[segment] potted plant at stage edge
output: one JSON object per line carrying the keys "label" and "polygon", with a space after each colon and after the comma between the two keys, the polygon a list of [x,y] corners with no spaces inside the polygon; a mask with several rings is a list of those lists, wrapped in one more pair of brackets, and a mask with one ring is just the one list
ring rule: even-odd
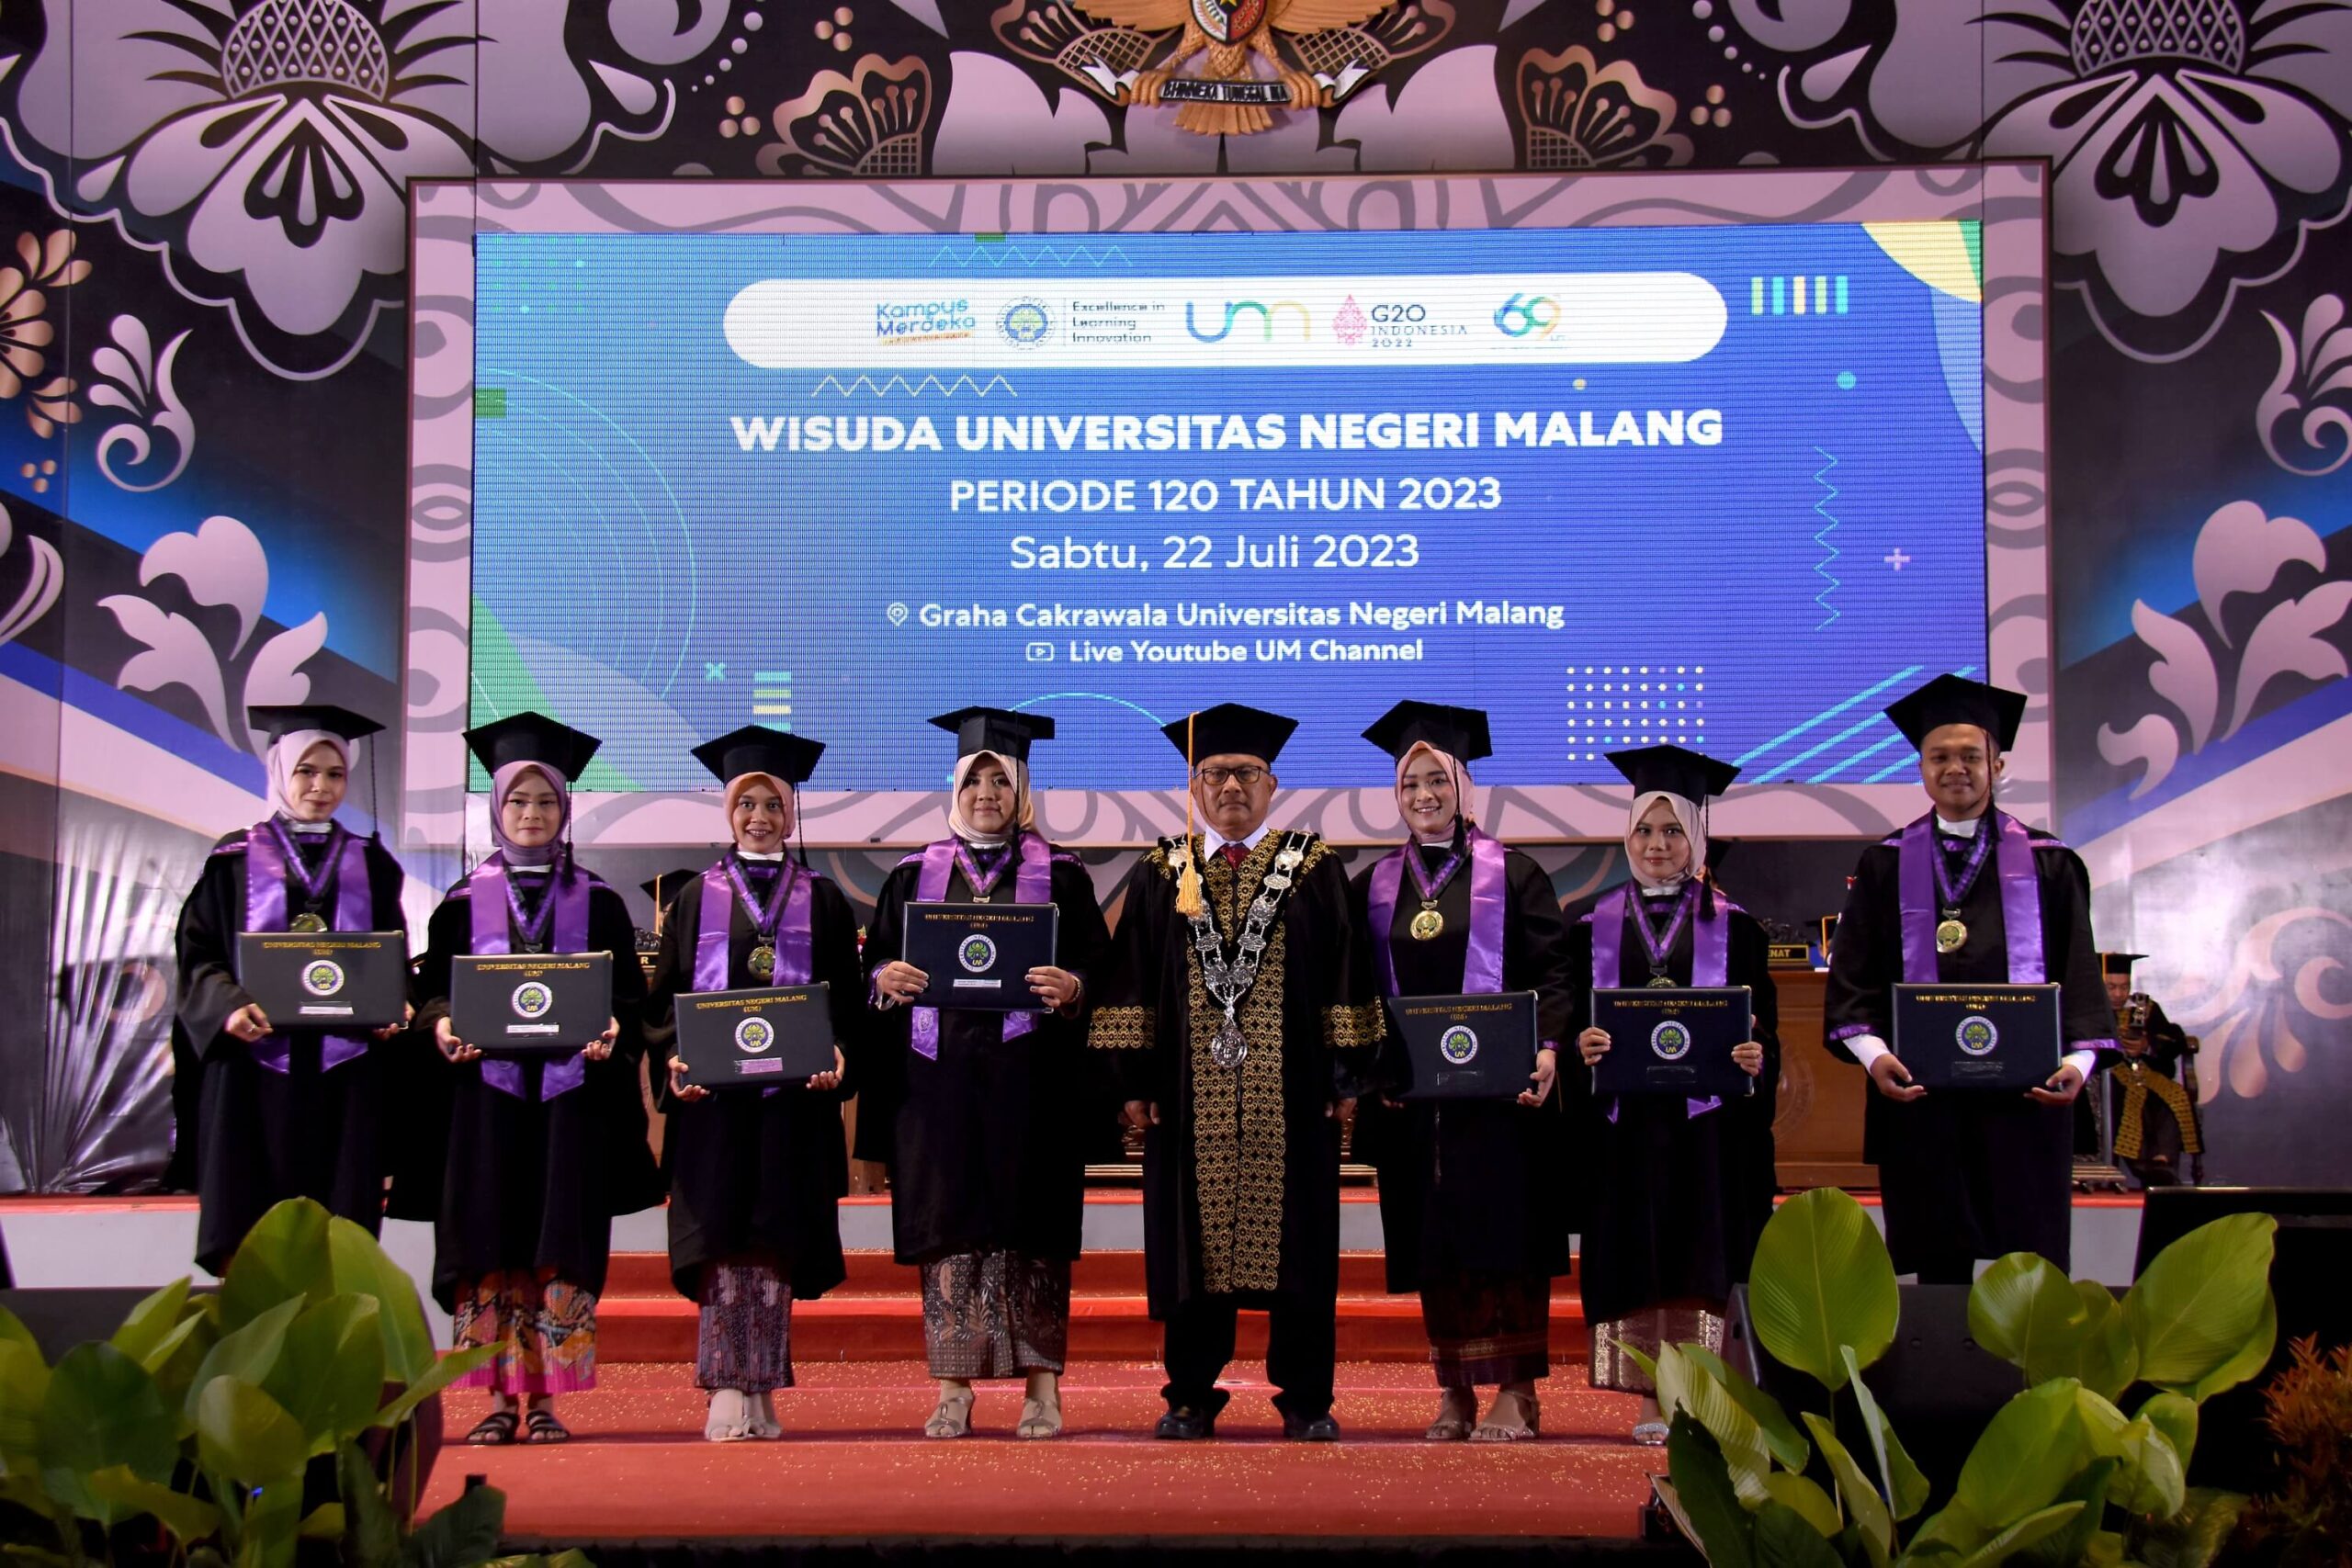
{"label": "potted plant at stage edge", "polygon": [[[169,1560],[198,1568],[281,1568],[322,1554],[368,1568],[460,1568],[492,1560],[503,1527],[503,1495],[492,1487],[474,1488],[411,1533],[416,1500],[414,1412],[457,1378],[487,1361],[495,1347],[437,1356],[413,1282],[363,1229],[305,1199],[273,1207],[239,1246],[217,1293],[194,1293],[185,1278],[145,1297],[107,1340],[74,1347],[51,1367],[20,1321],[0,1309],[0,1556],[55,1566]],[[372,1453],[410,1459],[379,1464]]]}
{"label": "potted plant at stage edge", "polygon": [[[1910,1529],[1931,1491],[1860,1375],[1894,1343],[1901,1298],[1884,1242],[1860,1205],[1841,1190],[1822,1188],[1790,1199],[1766,1225],[1747,1285],[1756,1336],[1766,1353],[1828,1390],[1832,1415],[1804,1413],[1802,1434],[1779,1403],[1702,1346],[1665,1347],[1652,1368],[1662,1404],[1670,1411],[1668,1507],[1715,1568],[1982,1568],[2014,1560],[2059,1568],[2199,1568],[2212,1562],[2234,1527],[2245,1497],[2185,1485],[2202,1401],[2261,1372],[2278,1328],[2268,1281],[2276,1221],[2265,1214],[2231,1215],[2197,1229],[2164,1249],[2120,1301],[2097,1281],[2072,1281],[2044,1258],[2019,1252],[1998,1260],[1975,1283],[1968,1304],[1971,1335],[1983,1348],[2019,1368],[2027,1386],[1991,1418],[1963,1463],[1945,1506]],[[1849,1394],[1867,1442],[1860,1458],[1838,1437],[1837,1401]],[[2116,1402],[2143,1390],[2131,1415]]]}

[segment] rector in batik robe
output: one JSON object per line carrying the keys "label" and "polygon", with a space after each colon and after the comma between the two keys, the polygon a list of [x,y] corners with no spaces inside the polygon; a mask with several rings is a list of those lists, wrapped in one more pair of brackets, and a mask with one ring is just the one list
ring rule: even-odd
{"label": "rector in batik robe", "polygon": [[[2074,1103],[2085,1082],[2115,1056],[2115,1024],[2091,931],[2089,880],[2081,860],[2061,841],[1997,808],[1996,792],[2026,705],[2025,694],[1944,674],[1886,708],[1887,716],[1919,752],[1920,776],[1932,809],[1860,855],[1832,947],[1825,1011],[1831,1051],[1863,1066],[1869,1075],[1864,1157],[1880,1168],[1888,1244],[1897,1269],[1928,1282],[1968,1283],[1976,1261],[2026,1250],[2069,1267]],[[1964,983],[2059,984],[2064,1059],[2045,1083],[2024,1094],[1924,1090],[1892,1050],[1894,985]]]}
{"label": "rector in batik robe", "polygon": [[1311,830],[1275,831],[1268,824],[1279,784],[1272,765],[1296,721],[1227,703],[1163,727],[1189,768],[1190,803],[1204,830],[1160,840],[1131,872],[1123,894],[1112,971],[1098,998],[1090,1037],[1123,1071],[1128,1121],[1145,1129],[1145,1214],[1148,1310],[1164,1326],[1167,1408],[1155,1435],[1178,1440],[1207,1438],[1229,1395],[1216,1385],[1234,1349],[1238,1308],[1270,1312],[1269,1371],[1287,1437],[1308,1441],[1338,1438],[1332,1407],[1339,1251],[1340,1121],[1384,1026],[1367,978],[1357,972],[1344,872],[1333,851]]}

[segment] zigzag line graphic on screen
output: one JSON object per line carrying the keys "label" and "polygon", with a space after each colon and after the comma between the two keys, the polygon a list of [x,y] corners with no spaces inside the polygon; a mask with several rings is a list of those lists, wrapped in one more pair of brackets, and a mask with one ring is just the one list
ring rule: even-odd
{"label": "zigzag line graphic on screen", "polygon": [[932,257],[930,265],[971,266],[985,265],[1000,269],[1012,262],[1027,265],[1050,264],[1062,266],[1125,267],[1131,265],[1121,246],[1110,245],[1099,251],[1082,244],[1067,251],[1051,245],[1013,245],[1001,243],[971,244],[960,250],[946,244]]}
{"label": "zigzag line graphic on screen", "polygon": [[826,375],[808,392],[812,399],[829,390],[845,398],[862,390],[877,398],[895,392],[919,397],[931,390],[950,397],[967,390],[984,399],[999,390],[1017,399],[1018,390],[1001,375],[992,375],[984,385],[968,375],[960,375],[951,383],[943,383],[936,376],[925,375],[920,382],[910,383],[901,375],[892,375],[878,386],[870,376],[861,375],[845,386],[835,376]]}
{"label": "zigzag line graphic on screen", "polygon": [[1839,461],[1833,455],[1816,446],[1815,450],[1827,461],[1813,477],[1827,492],[1817,500],[1813,510],[1826,520],[1826,526],[1814,536],[1815,541],[1829,553],[1812,569],[1826,580],[1829,585],[1815,595],[1815,603],[1829,613],[1815,629],[1823,629],[1838,618],[1842,612],[1829,602],[1829,597],[1842,583],[1827,568],[1841,553],[1826,537],[1840,524],[1826,508],[1827,502],[1836,498],[1841,491],[1826,478]]}

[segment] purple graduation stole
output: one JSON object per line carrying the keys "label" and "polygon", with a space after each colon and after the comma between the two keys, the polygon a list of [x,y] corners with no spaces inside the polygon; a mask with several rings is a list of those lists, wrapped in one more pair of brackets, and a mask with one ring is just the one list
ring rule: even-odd
{"label": "purple graduation stole", "polygon": [[[1471,913],[1462,994],[1491,994],[1502,990],[1506,901],[1506,847],[1474,826],[1466,831]],[[1394,919],[1406,872],[1406,857],[1418,850],[1410,840],[1374,864],[1367,887],[1371,926],[1386,995],[1398,994],[1392,947]]]}
{"label": "purple graduation stole", "polygon": [[[471,953],[502,956],[512,953],[510,915],[517,911],[503,852],[495,852],[468,876]],[[587,948],[590,889],[596,879],[569,864],[568,859],[549,873],[550,884],[544,897],[554,902],[549,930],[549,952],[569,953]],[[577,1053],[543,1065],[538,1098],[543,1102],[579,1087],[584,1081],[586,1060]],[[516,1059],[489,1056],[481,1063],[483,1080],[494,1089],[517,1099],[526,1098],[524,1064]]]}
{"label": "purple graduation stole", "polygon": [[[301,871],[299,855],[285,827],[273,816],[246,833],[246,911],[243,930],[250,932],[285,932],[288,927],[288,882]],[[322,866],[331,872],[335,884],[334,903],[329,929],[348,933],[370,930],[374,912],[364,843],[336,822],[330,828]],[[289,1072],[291,1040],[284,1032],[275,1032],[250,1043],[251,1057],[264,1068],[282,1074]],[[329,1033],[322,1041],[321,1071],[332,1069],[367,1054],[368,1040]]]}
{"label": "purple graduation stole", "polygon": [[[1632,883],[1603,897],[1587,918],[1592,929],[1593,987],[1611,989],[1622,986],[1622,955],[1624,929],[1627,920],[1647,919],[1637,909]],[[1682,896],[1694,901],[1691,922],[1693,951],[1691,987],[1708,988],[1728,986],[1728,918],[1740,908],[1716,892],[1717,916],[1713,919],[1697,918],[1696,903],[1704,894],[1695,883]],[[1721,1097],[1686,1100],[1686,1117],[1694,1118],[1721,1108]],[[1610,1115],[1614,1122],[1617,1109],[1612,1105]]]}
{"label": "purple graduation stole", "polygon": [[[728,860],[724,857],[703,873],[693,981],[695,992],[715,992],[729,989],[729,939],[736,896]],[[779,867],[778,874],[786,880],[783,907],[774,935],[775,964],[766,985],[781,987],[808,985],[813,964],[813,877],[787,858]],[[761,1089],[763,1100],[780,1092],[775,1086]]]}
{"label": "purple graduation stole", "polygon": [[[1978,832],[1996,832],[1994,855],[2004,919],[2009,984],[2043,984],[2046,963],[2033,841],[2022,823],[1996,809],[1989,811]],[[1909,984],[1936,984],[1941,979],[1934,932],[1939,918],[1934,857],[1938,853],[1936,819],[1932,811],[1906,827],[1897,838],[1898,886],[1904,979]]]}
{"label": "purple graduation stole", "polygon": [[[1014,877],[1014,902],[1038,904],[1051,902],[1050,847],[1040,833],[1022,832],[1015,840],[1018,861]],[[899,863],[921,863],[915,897],[919,902],[944,901],[956,863],[959,840],[952,837],[934,842]],[[910,1047],[928,1060],[938,1059],[938,1009],[923,1006],[911,1010]],[[1026,1011],[1009,1011],[1003,1014],[1002,1039],[1009,1041],[1028,1033],[1035,1026],[1036,1015]]]}

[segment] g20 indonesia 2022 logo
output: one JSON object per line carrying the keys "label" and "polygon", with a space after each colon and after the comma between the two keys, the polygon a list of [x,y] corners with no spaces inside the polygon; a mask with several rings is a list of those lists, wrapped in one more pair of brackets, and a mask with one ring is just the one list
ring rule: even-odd
{"label": "g20 indonesia 2022 logo", "polygon": [[1955,1031],[1956,1042],[1962,1052],[1973,1057],[1983,1057],[1992,1053],[1996,1046],[1999,1035],[1997,1028],[1990,1020],[1981,1015],[1969,1015],[1962,1020]]}
{"label": "g20 indonesia 2022 logo", "polygon": [[996,943],[987,935],[976,932],[967,937],[957,948],[958,961],[968,973],[980,974],[993,966],[997,960],[998,949]]}
{"label": "g20 indonesia 2022 logo", "polygon": [[1559,323],[1561,312],[1557,302],[1549,297],[1515,293],[1493,311],[1494,325],[1506,336],[1513,339],[1547,338]]}
{"label": "g20 indonesia 2022 logo", "polygon": [[550,987],[543,982],[533,980],[519,985],[511,995],[511,1007],[517,1016],[527,1021],[534,1021],[543,1016],[551,1009],[554,998]]}
{"label": "g20 indonesia 2022 logo", "polygon": [[300,978],[303,988],[314,997],[324,998],[333,997],[342,989],[345,981],[345,970],[332,960],[319,959],[307,964],[301,971]]}
{"label": "g20 indonesia 2022 logo", "polygon": [[1692,1034],[1688,1025],[1678,1020],[1668,1019],[1655,1025],[1650,1037],[1650,1047],[1657,1057],[1668,1062],[1679,1061],[1689,1054],[1693,1043]]}
{"label": "g20 indonesia 2022 logo", "polygon": [[1439,1051],[1443,1059],[1453,1066],[1465,1066],[1474,1059],[1478,1051],[1478,1038],[1475,1032],[1466,1026],[1458,1024],[1446,1029],[1440,1037]]}
{"label": "g20 indonesia 2022 logo", "polygon": [[747,1055],[759,1055],[770,1049],[775,1042],[775,1030],[763,1017],[749,1016],[740,1021],[734,1032],[734,1039],[739,1050]]}

